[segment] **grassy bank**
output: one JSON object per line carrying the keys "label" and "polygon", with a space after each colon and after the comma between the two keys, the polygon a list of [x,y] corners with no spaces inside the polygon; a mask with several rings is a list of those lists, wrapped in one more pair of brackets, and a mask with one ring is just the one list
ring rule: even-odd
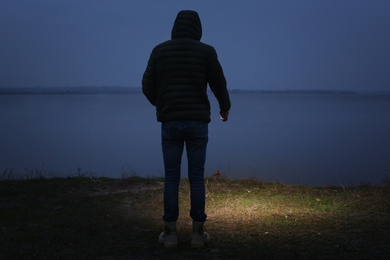
{"label": "grassy bank", "polygon": [[0,181],[0,259],[339,259],[387,259],[390,255],[390,186],[328,187],[316,188],[269,183],[250,180],[231,180],[210,178],[206,179],[207,193],[207,208],[208,220],[205,226],[212,237],[211,243],[205,249],[190,249],[191,222],[189,216],[189,185],[187,180],[182,180],[180,192],[180,216],[178,224],[179,248],[169,251],[156,242],[162,228],[161,216],[163,211],[163,179],[135,177],[120,179],[74,177],[76,178],[62,178]]}

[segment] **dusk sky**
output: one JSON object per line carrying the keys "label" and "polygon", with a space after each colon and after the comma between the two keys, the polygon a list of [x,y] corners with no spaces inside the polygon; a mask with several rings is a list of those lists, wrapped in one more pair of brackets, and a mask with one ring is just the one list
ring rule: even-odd
{"label": "dusk sky", "polygon": [[175,0],[125,0],[0,0],[0,87],[51,86],[109,86],[114,85],[139,87],[150,54],[154,46],[170,38],[171,30],[175,17],[180,10],[189,9],[197,11],[202,21],[203,31],[202,41],[216,48],[230,89],[259,89],[282,90],[287,89],[352,90],[390,90],[390,0],[291,0],[267,1],[199,0],[195,1]]}

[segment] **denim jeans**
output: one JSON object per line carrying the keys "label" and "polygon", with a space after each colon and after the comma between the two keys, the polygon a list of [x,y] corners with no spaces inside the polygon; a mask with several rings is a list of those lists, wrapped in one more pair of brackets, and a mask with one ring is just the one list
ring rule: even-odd
{"label": "denim jeans", "polygon": [[190,184],[191,198],[191,204],[190,217],[195,221],[202,222],[206,221],[207,216],[205,213],[205,196],[204,173],[204,168],[208,138],[208,122],[198,121],[178,120],[180,121],[170,121],[162,123],[162,145],[164,164],[165,175],[164,196],[164,213],[163,220],[167,222],[177,221],[179,213],[179,186],[181,175],[181,160],[185,143],[187,153],[188,165],[188,175]]}

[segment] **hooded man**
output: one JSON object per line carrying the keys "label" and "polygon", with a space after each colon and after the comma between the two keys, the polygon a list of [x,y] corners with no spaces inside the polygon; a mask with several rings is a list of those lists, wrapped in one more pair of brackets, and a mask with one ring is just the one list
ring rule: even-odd
{"label": "hooded man", "polygon": [[180,177],[181,159],[185,143],[188,160],[188,174],[191,192],[191,206],[190,215],[193,221],[193,228],[191,244],[193,248],[202,246],[210,240],[208,233],[204,231],[204,223],[207,217],[205,213],[205,201],[204,168],[208,138],[208,124],[210,120],[210,105],[207,94],[207,84],[209,85],[219,104],[221,120],[227,121],[230,108],[230,101],[222,68],[218,60],[216,50],[209,45],[200,42],[202,34],[202,27],[197,11],[180,11],[177,16],[172,29],[171,39],[156,46],[152,52],[142,80],[143,93],[152,105],[156,106],[157,121],[162,122],[161,133],[165,175],[164,196],[164,232],[160,233],[159,242],[168,247],[177,247],[176,223],[179,213],[178,198]]}

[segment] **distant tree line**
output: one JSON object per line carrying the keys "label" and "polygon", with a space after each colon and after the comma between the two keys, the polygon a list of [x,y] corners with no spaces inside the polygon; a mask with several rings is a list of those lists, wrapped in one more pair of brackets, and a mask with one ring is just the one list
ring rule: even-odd
{"label": "distant tree line", "polygon": [[[138,87],[114,86],[78,86],[76,87],[14,87],[16,88],[6,87],[0,88],[0,94],[5,95],[9,95],[13,94],[18,95],[45,94],[142,94],[142,88]],[[253,90],[231,89],[230,88],[229,93],[234,94],[355,94],[355,92],[348,91],[330,90],[261,90],[257,89]]]}
{"label": "distant tree line", "polygon": [[350,91],[330,90],[259,90],[257,89],[253,90],[249,90],[231,89],[233,90],[228,91],[233,94],[355,94],[355,92]]}
{"label": "distant tree line", "polygon": [[76,87],[25,87],[9,88],[11,87],[5,88],[0,88],[0,94],[21,94],[19,95],[28,94],[137,94],[142,93],[141,88],[134,87],[116,86],[78,86]]}

